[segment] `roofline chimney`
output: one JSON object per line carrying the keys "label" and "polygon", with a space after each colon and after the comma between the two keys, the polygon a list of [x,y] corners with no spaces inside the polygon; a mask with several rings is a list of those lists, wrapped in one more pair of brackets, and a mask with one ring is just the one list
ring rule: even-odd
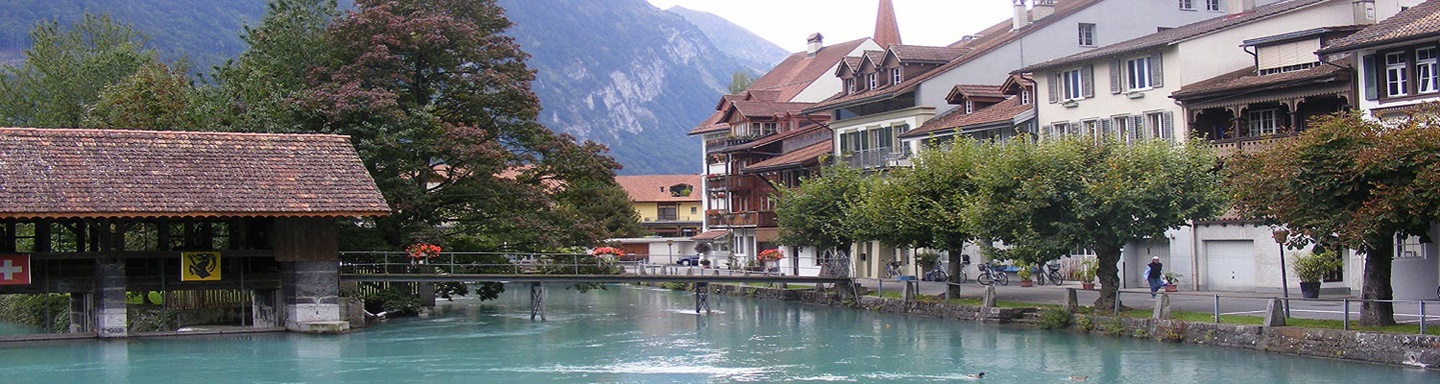
{"label": "roofline chimney", "polygon": [[1033,0],[1032,3],[1031,16],[1030,20],[1033,21],[1042,19],[1055,13],[1057,0]]}
{"label": "roofline chimney", "polygon": [[1226,0],[1225,6],[1227,14],[1233,15],[1250,12],[1255,9],[1255,0]]}
{"label": "roofline chimney", "polygon": [[811,34],[807,39],[807,56],[815,56],[818,51],[823,47],[823,35],[817,32],[818,33]]}
{"label": "roofline chimney", "polygon": [[1017,30],[1029,24],[1028,15],[1026,11],[1025,0],[1012,0],[1014,5],[1013,9],[1012,30]]}
{"label": "roofline chimney", "polygon": [[1374,0],[1353,0],[1354,14],[1354,24],[1361,25],[1366,25],[1375,24],[1377,20]]}

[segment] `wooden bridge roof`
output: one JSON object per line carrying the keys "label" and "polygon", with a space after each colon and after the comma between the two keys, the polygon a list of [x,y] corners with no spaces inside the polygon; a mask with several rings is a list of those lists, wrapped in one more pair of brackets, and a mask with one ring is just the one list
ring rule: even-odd
{"label": "wooden bridge roof", "polygon": [[390,209],[346,136],[332,135],[66,129],[0,128],[0,218],[252,217],[342,217],[387,215]]}

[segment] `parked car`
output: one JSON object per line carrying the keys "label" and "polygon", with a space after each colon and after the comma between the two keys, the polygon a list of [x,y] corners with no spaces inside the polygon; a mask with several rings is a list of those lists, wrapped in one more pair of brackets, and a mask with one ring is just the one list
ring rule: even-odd
{"label": "parked car", "polygon": [[694,266],[699,265],[700,257],[699,255],[689,256],[683,257],[677,260],[676,264],[683,266]]}

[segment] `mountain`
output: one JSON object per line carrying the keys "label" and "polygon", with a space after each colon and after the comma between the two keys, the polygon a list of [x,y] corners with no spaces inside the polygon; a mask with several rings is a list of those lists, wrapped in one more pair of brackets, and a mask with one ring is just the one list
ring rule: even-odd
{"label": "mountain", "polygon": [[[612,155],[624,165],[621,174],[686,174],[699,172],[700,140],[685,135],[693,126],[711,114],[719,96],[725,93],[734,73],[763,74],[786,55],[779,47],[713,15],[683,9],[661,10],[642,0],[575,1],[571,0],[497,0],[515,25],[508,31],[532,57],[526,63],[538,73],[532,88],[542,101],[541,122],[551,129],[609,145]],[[243,25],[258,23],[265,8],[265,0],[198,1],[170,0],[2,0],[6,5],[0,7],[0,63],[22,60],[21,52],[28,47],[28,31],[39,19],[58,18],[63,25],[76,21],[86,12],[111,14],[115,20],[130,24],[151,38],[150,43],[167,59],[190,57],[200,72],[241,53],[245,45],[239,38]]]}
{"label": "mountain", "polygon": [[[756,74],[757,77],[773,66],[785,59],[790,53],[771,42],[719,16],[678,6],[674,6],[665,11],[679,15],[687,21],[699,28],[717,48],[734,57],[748,61],[750,65],[763,69]],[[798,39],[806,36],[794,36]]]}

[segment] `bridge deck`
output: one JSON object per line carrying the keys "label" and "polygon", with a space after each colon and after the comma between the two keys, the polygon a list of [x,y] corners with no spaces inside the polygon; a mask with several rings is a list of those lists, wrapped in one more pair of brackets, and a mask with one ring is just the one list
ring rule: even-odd
{"label": "bridge deck", "polygon": [[343,281],[403,282],[506,282],[527,283],[531,282],[580,283],[670,282],[693,283],[699,282],[710,283],[723,282],[746,283],[797,283],[806,284],[823,283],[827,284],[846,283],[851,279],[839,277],[790,276],[776,275],[644,275],[634,274],[612,275],[554,275],[532,274],[341,274],[339,278]]}

